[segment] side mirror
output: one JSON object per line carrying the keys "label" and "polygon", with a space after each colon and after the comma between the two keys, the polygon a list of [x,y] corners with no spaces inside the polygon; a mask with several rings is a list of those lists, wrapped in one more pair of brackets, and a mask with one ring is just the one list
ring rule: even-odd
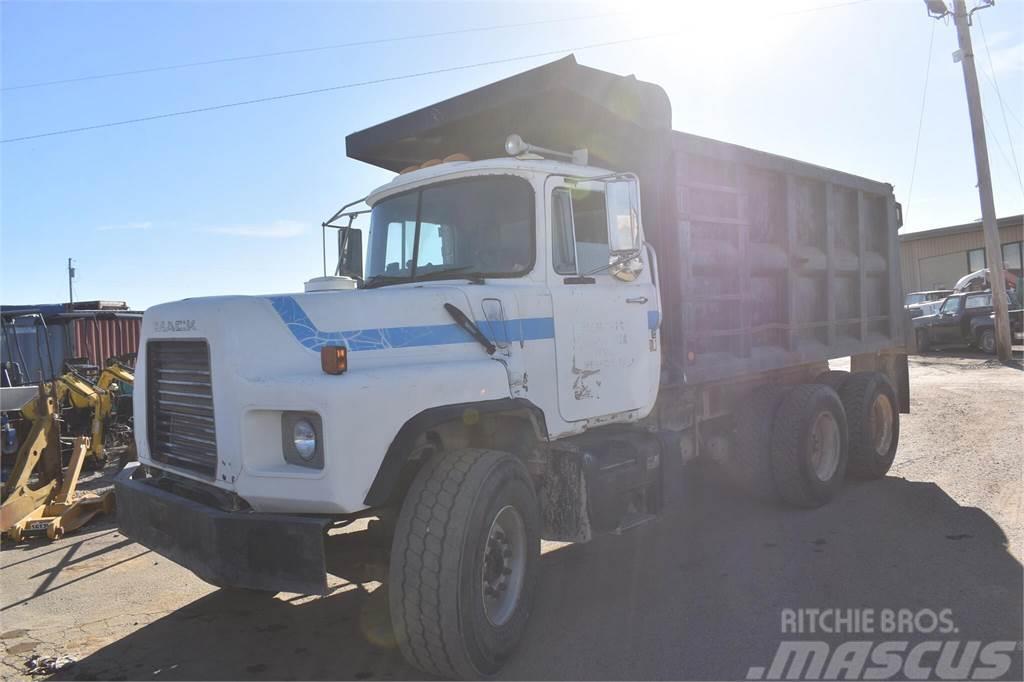
{"label": "side mirror", "polygon": [[640,229],[640,202],[638,182],[635,176],[618,176],[606,182],[605,190],[609,255],[611,265],[610,274],[624,281],[634,281],[643,268],[639,256],[642,247]]}
{"label": "side mirror", "polygon": [[641,247],[640,240],[640,209],[638,185],[635,178],[626,176],[607,182],[605,191],[609,249],[613,256],[639,251]]}
{"label": "side mirror", "polygon": [[335,272],[335,276],[346,276],[361,279],[363,271],[362,248],[362,232],[358,229],[347,226],[338,228],[338,259]]}

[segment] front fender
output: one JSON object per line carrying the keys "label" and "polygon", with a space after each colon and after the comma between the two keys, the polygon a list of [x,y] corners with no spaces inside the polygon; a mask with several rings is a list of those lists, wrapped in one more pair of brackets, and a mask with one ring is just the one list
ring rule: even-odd
{"label": "front fender", "polygon": [[396,495],[402,488],[402,480],[408,465],[417,466],[410,458],[411,451],[422,433],[439,425],[460,420],[464,423],[471,423],[482,414],[497,414],[514,415],[530,421],[534,429],[534,434],[538,440],[545,440],[547,432],[543,411],[531,402],[523,398],[501,398],[492,400],[445,404],[425,409],[406,421],[391,444],[364,502],[368,506],[381,506],[394,501]]}
{"label": "front fender", "polygon": [[[492,401],[510,397],[506,370],[500,362],[486,358],[355,370],[334,377],[320,372],[258,378],[246,381],[246,401],[239,416],[242,466],[235,483],[237,493],[259,512],[351,513],[368,507],[364,502],[392,442],[406,422],[425,410],[446,405]],[[311,411],[320,415],[323,424],[324,470],[306,469],[285,463],[281,454],[281,410]]]}

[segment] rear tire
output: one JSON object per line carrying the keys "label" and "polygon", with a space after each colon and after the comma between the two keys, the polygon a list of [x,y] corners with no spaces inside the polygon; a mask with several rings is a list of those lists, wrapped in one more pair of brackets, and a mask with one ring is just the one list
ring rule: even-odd
{"label": "rear tire", "polygon": [[776,413],[781,402],[792,386],[766,385],[755,389],[737,413],[733,453],[728,462],[729,478],[742,490],[761,500],[769,501],[778,499],[772,475],[771,448],[772,431]]}
{"label": "rear tire", "polygon": [[978,347],[984,353],[992,355],[996,353],[996,343],[994,330],[990,328],[985,328],[978,337]]}
{"label": "rear tire", "polygon": [[923,329],[917,329],[915,334],[918,353],[923,353],[930,350],[930,344],[927,331]]}
{"label": "rear tire", "polygon": [[780,497],[792,505],[804,507],[819,507],[835,497],[841,487],[847,466],[848,452],[847,423],[842,403],[834,390],[822,384],[806,384],[795,387],[784,399],[777,412],[772,438],[772,467],[776,488]]}
{"label": "rear tire", "polygon": [[898,404],[895,390],[888,378],[880,372],[859,372],[853,374],[839,394],[846,412],[849,438],[849,472],[860,478],[876,479],[884,477],[892,465],[897,450],[900,426]]}
{"label": "rear tire", "polygon": [[850,372],[839,370],[829,370],[819,375],[815,378],[814,383],[828,386],[838,393],[843,385],[850,376]]}
{"label": "rear tire", "polygon": [[525,630],[539,571],[540,543],[539,506],[525,465],[510,454],[491,450],[466,449],[434,455],[420,470],[408,492],[397,521],[390,563],[389,605],[396,639],[406,660],[423,671],[446,678],[475,679],[495,675],[514,650]]}

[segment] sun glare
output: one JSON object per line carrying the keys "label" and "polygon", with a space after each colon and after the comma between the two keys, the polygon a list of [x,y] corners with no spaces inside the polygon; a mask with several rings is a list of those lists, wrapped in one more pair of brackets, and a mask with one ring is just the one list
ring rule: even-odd
{"label": "sun glare", "polygon": [[737,0],[730,2],[705,2],[653,0],[636,4],[622,18],[622,27],[632,35],[669,33],[677,34],[642,48],[660,55],[677,71],[708,80],[731,79],[737,72],[747,70],[752,63],[762,64],[791,40],[802,22],[794,21],[795,17],[813,14],[814,10],[828,4],[806,0],[768,4],[751,0]]}

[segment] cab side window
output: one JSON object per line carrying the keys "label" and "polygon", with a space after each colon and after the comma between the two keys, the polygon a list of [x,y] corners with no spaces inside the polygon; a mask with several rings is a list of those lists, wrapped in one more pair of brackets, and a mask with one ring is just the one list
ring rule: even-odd
{"label": "cab side window", "polygon": [[960,306],[961,297],[948,297],[942,305],[940,312],[943,313],[954,313],[958,311]]}
{"label": "cab side window", "polygon": [[967,309],[988,307],[992,306],[991,294],[979,294],[977,295],[971,295],[967,296],[965,306]]}
{"label": "cab side window", "polygon": [[559,189],[552,194],[552,213],[553,267],[556,273],[564,275],[571,275],[576,274],[576,261],[575,242],[573,234],[573,220],[571,196],[569,190]]}
{"label": "cab side window", "polygon": [[607,232],[607,216],[604,192],[580,189],[556,189],[552,195],[553,265],[556,273],[566,275],[593,273],[608,265],[610,254]]}

